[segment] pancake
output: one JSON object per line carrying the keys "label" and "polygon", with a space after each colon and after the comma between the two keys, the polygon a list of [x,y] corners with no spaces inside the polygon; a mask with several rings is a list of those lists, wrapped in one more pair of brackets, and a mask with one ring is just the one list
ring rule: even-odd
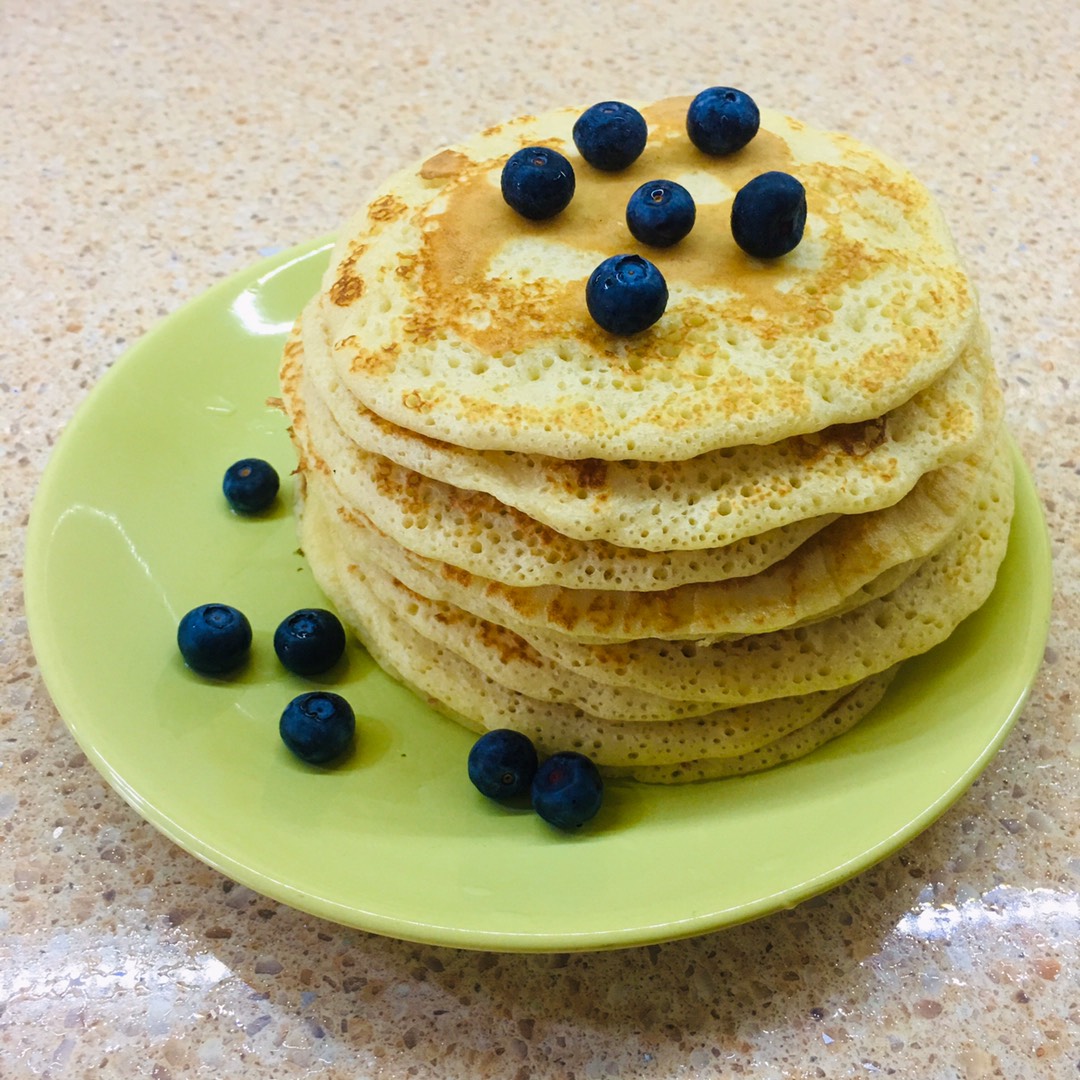
{"label": "pancake", "polygon": [[304,370],[314,381],[307,418],[327,460],[333,461],[339,484],[348,494],[351,473],[368,471],[371,460],[362,450],[379,453],[415,472],[466,490],[483,491],[565,536],[581,540],[602,540],[623,547],[665,551],[716,548],[796,522],[825,515],[863,513],[902,499],[923,473],[963,458],[986,437],[1001,415],[1001,392],[992,372],[985,331],[981,329],[943,376],[886,415],[858,424],[805,434],[766,446],[738,446],[679,461],[566,461],[520,452],[476,453],[372,423],[369,410],[358,412],[338,382],[337,426],[328,423],[314,400],[328,401],[318,375],[321,367],[304,344]]}
{"label": "pancake", "polygon": [[[569,132],[580,110],[568,108],[504,123],[393,175],[343,229],[310,318],[304,317],[305,351],[323,350],[350,396],[394,425],[469,449],[525,452],[565,459],[681,461],[725,447],[774,443],[791,436],[881,417],[939,378],[956,362],[976,331],[977,304],[944,220],[931,194],[908,171],[848,136],[818,131],[771,110],[762,110],[761,130],[745,149],[722,159],[701,154],[685,136],[686,97],[641,107],[649,128],[648,148],[628,170],[610,174],[591,169],[576,155]],[[735,192],[756,174],[775,169],[793,173],[807,188],[808,217],[804,239],[786,258],[763,263],[744,254],[731,238],[728,220]],[[611,336],[594,325],[585,308],[583,282],[603,259],[616,252],[637,252],[654,260],[669,281],[670,301],[661,321],[632,339]],[[577,192],[566,210],[551,221],[530,223],[506,207],[499,193],[500,167],[512,151],[538,143],[564,151],[578,172]],[[645,248],[630,237],[622,218],[628,196],[642,183],[659,175],[683,184],[695,197],[698,221],[687,239],[665,251]]]}
{"label": "pancake", "polygon": [[[904,500],[876,513],[842,517],[814,535],[786,558],[751,576],[642,593],[622,590],[571,589],[559,586],[525,588],[508,586],[447,563],[424,558],[373,527],[370,521],[347,505],[339,506],[342,542],[354,558],[375,561],[425,595],[463,607],[487,619],[517,628],[531,628],[567,634],[576,640],[595,643],[625,641],[646,637],[700,640],[765,632],[814,619],[838,608],[876,578],[903,564],[911,564],[940,548],[971,508],[969,495],[990,455],[986,454],[926,475]],[[322,497],[333,501],[337,492],[329,484]],[[314,476],[311,483],[324,483],[322,476]]]}

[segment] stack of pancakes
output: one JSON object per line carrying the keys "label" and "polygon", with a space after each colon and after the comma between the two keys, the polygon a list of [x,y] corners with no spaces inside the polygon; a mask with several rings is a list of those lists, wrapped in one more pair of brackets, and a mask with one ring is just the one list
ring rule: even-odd
{"label": "stack of pancakes", "polygon": [[[650,139],[641,159],[622,173],[597,172],[576,155],[570,133],[578,108],[507,122],[392,177],[342,232],[319,294],[304,310],[284,351],[280,382],[299,460],[302,545],[317,581],[379,664],[443,712],[476,731],[507,726],[526,732],[543,752],[578,748],[609,773],[670,783],[749,772],[800,756],[855,724],[880,700],[899,663],[936,645],[987,598],[1004,554],[1012,510],[1013,471],[1002,425],[1001,395],[973,291],[931,194],[903,169],[857,141],[763,110],[761,131],[745,149],[727,158],[708,158],[685,135],[686,98],[643,107]],[[731,199],[750,178],[775,168],[795,175],[807,189],[808,221],[801,245],[780,260],[758,261],[736,247],[729,228]],[[609,255],[633,251],[655,262],[671,293],[660,322],[634,337],[611,336],[589,319],[583,287],[592,269]],[[577,191],[567,210],[545,223],[521,219],[500,198],[500,168],[511,153],[528,144],[556,147],[575,165]],[[660,177],[681,183],[696,198],[697,225],[679,245],[658,251],[635,243],[625,226],[625,202],[640,184]]]}

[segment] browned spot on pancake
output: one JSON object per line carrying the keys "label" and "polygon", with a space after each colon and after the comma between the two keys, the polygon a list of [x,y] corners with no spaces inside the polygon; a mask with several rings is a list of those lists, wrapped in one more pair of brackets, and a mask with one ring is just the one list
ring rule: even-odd
{"label": "browned spot on pancake", "polygon": [[415,592],[395,578],[390,577],[391,584],[412,602],[427,610],[436,621],[445,626],[466,626],[472,629],[474,638],[483,649],[494,650],[503,664],[522,661],[538,668],[545,666],[545,661],[528,642],[512,631],[471,614],[446,602],[434,601]]}
{"label": "browned spot on pancake", "polygon": [[686,127],[686,116],[692,97],[680,95],[661,99],[643,108],[642,113],[650,129],[651,138],[678,136],[680,134],[685,137]]}
{"label": "browned spot on pancake", "polygon": [[386,458],[379,456],[373,458],[374,468],[372,480],[376,488],[381,494],[394,500],[405,515],[417,515],[426,510],[427,503],[419,489],[424,480],[419,474],[403,468]]}
{"label": "browned spot on pancake", "polygon": [[361,348],[358,339],[353,335],[335,344],[335,350],[352,352],[348,363],[350,370],[356,373],[385,374],[394,370],[400,349],[399,343],[393,342],[379,349],[369,350]]}
{"label": "browned spot on pancake", "polygon": [[583,489],[590,489],[602,487],[606,481],[607,471],[607,463],[601,459],[592,458],[573,462],[577,475],[578,486]]}
{"label": "browned spot on pancake", "polygon": [[445,149],[425,161],[421,166],[419,172],[420,177],[425,180],[444,179],[458,175],[469,163],[469,158],[458,151],[450,149]]}
{"label": "browned spot on pancake", "polygon": [[398,263],[394,268],[395,275],[403,280],[409,280],[413,278],[416,271],[417,259],[416,255],[408,253],[400,253]]}
{"label": "browned spot on pancake", "polygon": [[581,622],[581,615],[573,601],[567,603],[561,594],[556,594],[546,607],[544,614],[552,626],[561,628],[569,631]]}
{"label": "browned spot on pancake", "polygon": [[463,587],[467,587],[473,582],[473,575],[463,569],[448,563],[439,563],[439,571],[442,577],[448,580],[453,581]]}
{"label": "browned spot on pancake", "polygon": [[329,290],[329,297],[336,306],[348,306],[360,298],[365,293],[365,283],[363,278],[354,274],[349,270],[344,270]]}
{"label": "browned spot on pancake", "polygon": [[414,344],[423,344],[437,337],[440,330],[440,324],[434,315],[429,311],[425,310],[418,305],[402,321],[402,335],[407,342]]}
{"label": "browned spot on pancake", "polygon": [[298,328],[295,327],[286,342],[283,349],[283,358],[290,360],[297,360],[303,357],[303,344],[298,332]]}
{"label": "browned spot on pancake", "polygon": [[365,530],[373,530],[374,528],[371,523],[365,516],[360,514],[353,509],[344,506],[339,508],[339,515],[346,524],[352,525]]}
{"label": "browned spot on pancake", "polygon": [[401,396],[402,403],[406,409],[423,414],[431,411],[434,407],[438,400],[438,396],[427,389],[422,388],[415,390],[403,390]]}
{"label": "browned spot on pancake", "polygon": [[408,209],[407,205],[395,195],[388,193],[376,199],[369,205],[367,213],[370,220],[381,223],[390,223],[401,217]]}
{"label": "browned spot on pancake", "polygon": [[358,413],[362,414],[365,420],[385,433],[410,442],[416,443],[442,451],[446,450],[450,444],[421,433],[402,428],[375,413],[358,405]]}
{"label": "browned spot on pancake", "polygon": [[841,140],[845,145],[844,160],[859,170],[867,179],[865,190],[877,193],[909,213],[922,209],[926,204],[929,197],[928,191],[920,185],[916,185],[898,180],[897,176],[875,155],[849,138]]}
{"label": "browned spot on pancake", "polygon": [[363,278],[355,272],[356,264],[367,250],[367,246],[354,241],[349,244],[348,255],[342,259],[338,267],[338,276],[329,291],[330,298],[336,306],[347,306],[363,296],[366,286]]}
{"label": "browned spot on pancake", "polygon": [[[525,430],[531,427],[551,425],[552,411],[541,406],[530,406],[500,402],[494,405],[490,399],[461,394],[457,398],[462,409],[481,423],[485,417],[491,417],[508,430]],[[602,412],[595,404],[579,401],[560,410],[559,419],[561,425],[581,430],[595,429],[603,419]],[[555,471],[560,467],[559,458],[547,458],[544,463]],[[571,478],[560,476],[557,483],[569,483]]]}
{"label": "browned spot on pancake", "polygon": [[544,660],[525,640],[510,630],[484,620],[477,619],[476,624],[477,637],[483,646],[497,651],[502,663],[506,664],[516,661],[523,661],[538,668],[544,667]]}

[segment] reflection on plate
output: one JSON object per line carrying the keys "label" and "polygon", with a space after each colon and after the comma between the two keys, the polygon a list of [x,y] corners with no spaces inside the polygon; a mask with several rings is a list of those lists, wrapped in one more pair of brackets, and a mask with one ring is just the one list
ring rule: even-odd
{"label": "reflection on plate", "polygon": [[[358,751],[339,769],[314,770],[291,758],[276,734],[283,704],[311,684],[282,672],[270,644],[276,623],[294,608],[322,602],[297,549],[286,478],[280,507],[268,517],[248,520],[231,515],[219,493],[223,470],[240,456],[265,456],[287,479],[294,462],[282,415],[273,406],[278,352],[293,317],[317,287],[329,253],[325,240],[282,254],[216,287],[154,330],[101,380],[57,446],[34,507],[28,543],[26,592],[32,635],[43,676],[64,719],[95,766],[137,811],[190,853],[257,891],[330,920],[397,937],[443,945],[533,951],[620,947],[697,934],[757,917],[826,890],[897,849],[935,819],[985,767],[1022,707],[1040,662],[1049,620],[1049,541],[1030,477],[1017,458],[1018,514],[998,586],[988,603],[937,650],[906,665],[881,706],[858,728],[804,759],[759,775],[673,789],[612,782],[601,816],[577,835],[557,834],[531,813],[487,803],[464,775],[470,737],[384,676],[358,646],[326,681],[352,701],[358,715]],[[175,649],[176,622],[187,609],[206,601],[230,602],[245,611],[256,630],[252,662],[238,677],[215,682],[186,671]]]}

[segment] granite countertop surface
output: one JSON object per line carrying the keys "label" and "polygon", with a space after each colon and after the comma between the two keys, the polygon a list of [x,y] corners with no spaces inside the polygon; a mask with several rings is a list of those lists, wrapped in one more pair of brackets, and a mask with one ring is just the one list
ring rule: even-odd
{"label": "granite countertop surface", "polygon": [[[1080,8],[1068,0],[1022,3],[760,0],[755,5],[447,2],[342,4],[54,0],[0,5],[0,297],[0,424],[3,432],[0,659],[0,1076],[11,1077],[662,1077],[836,1078],[886,1075],[947,1080],[1078,1076],[1080,1065],[1080,738],[1077,733],[1080,536],[1080,406],[1072,383],[1080,331],[1080,223],[1075,196],[1080,130]],[[516,955],[413,944],[340,927],[261,896],[191,857],[139,817],[92,767],[49,700],[28,636],[22,577],[29,506],[54,444],[102,374],[164,316],[259,258],[332,230],[387,171],[485,125],[546,106],[614,98],[646,100],[729,83],[819,126],[848,130],[910,165],[940,199],[980,291],[1006,396],[1009,423],[1046,508],[1056,593],[1044,664],[1017,725],[974,785],[924,833],[876,866],[792,910],[700,937],[610,952]]]}

